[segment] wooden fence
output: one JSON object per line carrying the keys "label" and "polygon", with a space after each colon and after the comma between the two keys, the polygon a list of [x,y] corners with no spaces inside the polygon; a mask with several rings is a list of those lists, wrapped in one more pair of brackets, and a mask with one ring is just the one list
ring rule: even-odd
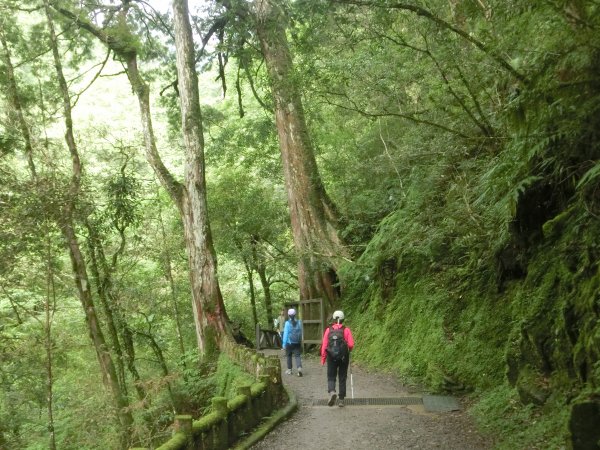
{"label": "wooden fence", "polygon": [[287,399],[285,392],[282,385],[280,363],[277,355],[265,358],[263,354],[254,352],[245,347],[240,346],[232,342],[228,342],[223,349],[234,362],[256,378],[256,382],[251,385],[238,388],[237,395],[229,400],[223,397],[213,397],[212,402],[212,412],[194,421],[191,415],[176,415],[173,437],[161,446],[156,450],[217,450],[231,448],[241,435],[246,434],[257,426],[265,418],[284,405]]}

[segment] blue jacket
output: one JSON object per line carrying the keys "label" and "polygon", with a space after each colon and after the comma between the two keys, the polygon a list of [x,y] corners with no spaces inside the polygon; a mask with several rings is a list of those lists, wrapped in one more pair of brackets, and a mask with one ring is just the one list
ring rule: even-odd
{"label": "blue jacket", "polygon": [[[289,343],[290,345],[289,339],[292,327],[291,320],[287,320],[285,323],[282,341],[282,348],[284,348],[284,350]],[[300,327],[300,341],[301,343],[302,333],[302,324],[301,320],[296,320],[296,327]]]}

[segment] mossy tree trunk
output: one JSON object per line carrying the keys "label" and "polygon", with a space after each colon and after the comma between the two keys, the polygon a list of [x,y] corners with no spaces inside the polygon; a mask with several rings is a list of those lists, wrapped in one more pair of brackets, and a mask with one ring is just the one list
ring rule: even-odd
{"label": "mossy tree trunk", "polygon": [[124,232],[119,232],[121,241],[118,252],[111,258],[112,262],[108,263],[102,242],[94,225],[86,220],[86,227],[88,231],[89,266],[96,285],[97,293],[101,303],[111,340],[112,348],[116,356],[119,379],[124,393],[127,393],[127,388],[125,374],[125,363],[133,381],[139,401],[144,402],[147,398],[147,393],[141,382],[141,378],[135,362],[135,349],[129,325],[126,323],[121,306],[121,302],[113,288],[113,279],[112,275],[116,269],[118,256],[125,247],[125,237]]}
{"label": "mossy tree trunk", "polygon": [[274,323],[274,319],[272,303],[272,299],[270,285],[267,274],[264,256],[260,251],[258,247],[260,240],[259,236],[252,236],[251,241],[252,255],[257,274],[258,274],[263,291],[268,327],[272,328]]}

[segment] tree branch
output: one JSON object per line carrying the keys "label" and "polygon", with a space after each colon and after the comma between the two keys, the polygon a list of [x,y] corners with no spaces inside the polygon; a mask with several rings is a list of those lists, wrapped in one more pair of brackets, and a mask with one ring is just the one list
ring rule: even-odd
{"label": "tree branch", "polygon": [[334,3],[367,7],[371,7],[402,10],[409,11],[417,15],[428,19],[442,27],[458,35],[472,44],[499,64],[503,68],[513,75],[517,79],[527,85],[527,80],[524,75],[519,72],[515,69],[504,59],[491,50],[487,45],[476,39],[466,32],[456,27],[450,23],[438,17],[428,10],[420,6],[401,3],[396,3],[380,4],[368,1],[348,0],[330,0]]}
{"label": "tree branch", "polygon": [[412,114],[405,114],[388,112],[376,113],[366,111],[361,109],[353,103],[347,96],[346,99],[354,105],[351,107],[333,102],[327,100],[327,103],[333,106],[350,111],[356,112],[366,117],[372,118],[391,117],[396,117],[405,119],[417,123],[426,125],[443,130],[449,133],[456,135],[465,139],[471,139],[473,138],[459,131],[431,121],[415,117],[416,113]]}

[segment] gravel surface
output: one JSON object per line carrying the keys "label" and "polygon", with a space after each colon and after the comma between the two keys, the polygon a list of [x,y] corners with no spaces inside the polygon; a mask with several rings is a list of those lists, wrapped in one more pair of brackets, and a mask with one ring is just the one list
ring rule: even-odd
{"label": "gravel surface", "polygon": [[[285,375],[286,363],[279,350],[264,350],[265,355],[280,355],[284,384],[296,393],[299,406],[297,412],[277,427],[251,449],[299,449],[306,450],[332,447],[354,449],[435,449],[480,450],[492,448],[492,443],[477,433],[474,424],[465,412],[434,413],[426,412],[422,405],[408,406],[362,406],[348,405],[344,408],[312,405],[315,400],[328,398],[327,392],[326,369],[315,355],[303,355],[304,377],[297,377],[294,367],[294,375]],[[353,374],[354,398],[375,398],[418,397],[419,393],[402,386],[393,376],[367,371],[353,364],[352,369]],[[347,386],[347,399],[352,398],[349,374]]]}

